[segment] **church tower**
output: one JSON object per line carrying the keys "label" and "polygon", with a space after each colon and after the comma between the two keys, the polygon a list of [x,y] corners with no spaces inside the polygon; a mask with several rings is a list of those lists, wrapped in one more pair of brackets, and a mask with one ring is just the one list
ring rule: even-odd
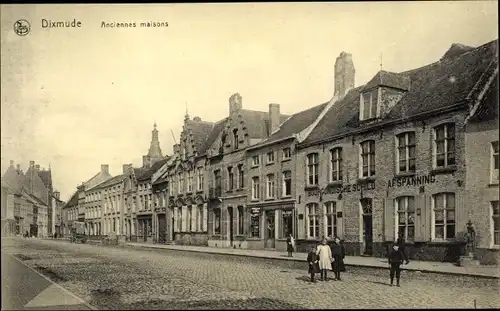
{"label": "church tower", "polygon": [[158,135],[157,125],[155,121],[154,126],[152,133],[152,137],[148,153],[147,155],[143,156],[143,166],[148,167],[150,166],[157,161],[163,159],[162,151],[161,150]]}

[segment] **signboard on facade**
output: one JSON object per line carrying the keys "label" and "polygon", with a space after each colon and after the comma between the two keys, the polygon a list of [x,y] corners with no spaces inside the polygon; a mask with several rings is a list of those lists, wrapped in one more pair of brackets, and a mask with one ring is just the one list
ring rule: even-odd
{"label": "signboard on facade", "polygon": [[291,216],[292,214],[292,210],[283,210],[282,213],[283,216]]}
{"label": "signboard on facade", "polygon": [[434,175],[428,174],[430,175],[420,176],[406,176],[396,177],[391,180],[388,181],[388,186],[389,188],[394,187],[401,187],[408,186],[412,187],[421,186],[428,184],[432,184],[436,182],[436,176]]}
{"label": "signboard on facade", "polygon": [[328,187],[321,189],[315,189],[307,192],[309,197],[314,196],[330,194],[337,194],[355,192],[370,190],[375,190],[375,181],[369,181],[371,182],[342,185]]}

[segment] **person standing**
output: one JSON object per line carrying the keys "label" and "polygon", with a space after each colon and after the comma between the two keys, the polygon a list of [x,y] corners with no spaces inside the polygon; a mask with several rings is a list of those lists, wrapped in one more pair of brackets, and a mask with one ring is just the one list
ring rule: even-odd
{"label": "person standing", "polygon": [[409,263],[409,259],[406,253],[406,242],[402,232],[398,232],[398,237],[396,242],[404,257],[404,259],[407,265]]}
{"label": "person standing", "polygon": [[317,247],[313,246],[310,251],[307,258],[307,261],[309,265],[308,268],[308,273],[310,274],[310,278],[311,282],[316,282],[315,278],[315,274],[319,272],[318,260],[318,256],[316,254],[316,248]]}
{"label": "person standing", "polygon": [[333,259],[332,266],[333,270],[335,274],[335,280],[341,280],[340,273],[340,272],[344,270],[344,264],[345,250],[344,246],[340,243],[340,238],[336,237],[335,238],[335,242],[331,247],[331,251]]}
{"label": "person standing", "polygon": [[293,255],[294,248],[295,246],[295,242],[291,232],[288,236],[287,239],[287,247],[288,257],[292,257]]}
{"label": "person standing", "polygon": [[390,275],[390,285],[393,286],[394,276],[396,276],[397,284],[398,288],[400,285],[400,278],[401,266],[403,263],[405,257],[403,253],[399,248],[397,242],[395,242],[391,251],[389,255]]}
{"label": "person standing", "polygon": [[331,250],[329,246],[328,247],[327,242],[325,238],[323,238],[321,243],[322,244],[318,246],[316,253],[319,257],[319,267],[321,275],[321,281],[326,281],[327,279],[327,271],[331,268],[332,260],[333,260]]}

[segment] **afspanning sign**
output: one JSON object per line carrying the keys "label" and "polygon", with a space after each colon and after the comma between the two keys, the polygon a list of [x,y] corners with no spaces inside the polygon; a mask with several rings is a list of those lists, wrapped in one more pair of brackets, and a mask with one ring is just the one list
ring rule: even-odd
{"label": "afspanning sign", "polygon": [[414,186],[422,186],[428,184],[432,184],[436,182],[436,178],[435,175],[427,175],[425,176],[408,176],[396,177],[391,180],[388,181],[388,186],[389,188],[393,187]]}
{"label": "afspanning sign", "polygon": [[375,182],[373,181],[369,181],[371,182],[342,185],[336,186],[338,187],[332,186],[321,189],[316,189],[308,191],[308,196],[315,196],[329,194],[339,194],[343,193],[356,192],[370,190],[374,190],[375,188]]}

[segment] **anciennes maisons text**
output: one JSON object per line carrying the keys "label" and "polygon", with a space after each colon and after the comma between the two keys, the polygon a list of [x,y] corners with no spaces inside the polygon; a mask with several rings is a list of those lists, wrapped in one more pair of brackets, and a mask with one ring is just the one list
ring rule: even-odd
{"label": "anciennes maisons text", "polygon": [[169,26],[168,22],[164,21],[162,22],[156,21],[134,22],[108,22],[102,21],[101,24],[101,28],[134,28],[138,27],[145,28],[164,28]]}

